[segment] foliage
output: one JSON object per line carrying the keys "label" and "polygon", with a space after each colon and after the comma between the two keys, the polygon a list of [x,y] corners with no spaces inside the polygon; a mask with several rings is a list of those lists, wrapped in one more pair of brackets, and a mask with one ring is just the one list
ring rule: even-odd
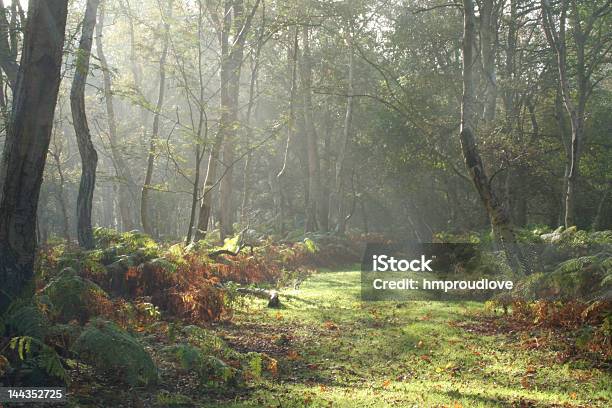
{"label": "foliage", "polygon": [[65,268],[55,277],[41,290],[39,299],[49,305],[49,312],[53,319],[62,322],[66,322],[75,319],[83,323],[93,316],[98,314],[108,302],[108,296],[99,286],[85,278],[78,276],[72,268]]}
{"label": "foliage", "polygon": [[135,338],[111,322],[96,318],[87,325],[73,346],[73,351],[82,359],[100,372],[109,374],[124,381],[133,386],[140,385],[148,385],[156,383],[158,378],[157,369],[149,354]]}
{"label": "foliage", "polygon": [[29,336],[19,336],[11,338],[8,347],[18,355],[20,361],[26,366],[33,366],[41,368],[50,376],[60,380],[65,383],[68,382],[68,374],[63,365],[60,357],[54,349],[39,339]]}
{"label": "foliage", "polygon": [[262,377],[264,356],[253,352],[245,354],[239,353],[228,347],[220,338],[208,331],[196,326],[187,326],[182,329],[187,342],[175,344],[165,348],[164,352],[175,360],[183,370],[196,373],[202,385],[214,386],[223,385],[236,385],[240,382],[249,379],[257,380]]}

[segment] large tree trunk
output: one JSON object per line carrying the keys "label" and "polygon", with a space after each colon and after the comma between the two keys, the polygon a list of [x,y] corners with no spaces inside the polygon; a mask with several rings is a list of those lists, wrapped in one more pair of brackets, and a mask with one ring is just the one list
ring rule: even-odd
{"label": "large tree trunk", "polygon": [[461,120],[460,139],[462,151],[467,168],[478,193],[488,215],[493,229],[496,233],[499,240],[504,249],[511,267],[516,271],[530,272],[528,266],[520,248],[516,244],[516,236],[507,210],[500,202],[493,191],[476,143],[475,131],[478,114],[475,97],[474,70],[477,63],[474,53],[476,33],[473,0],[463,0],[464,10],[464,35],[462,48],[463,54],[463,92],[461,106]]}
{"label": "large tree trunk", "polygon": [[85,108],[85,88],[89,71],[90,59],[93,36],[99,0],[88,0],[84,17],[81,37],[77,55],[75,72],[70,95],[73,122],[82,164],[82,171],[77,201],[77,234],[79,245],[84,248],[89,249],[94,248],[94,243],[91,216],[92,212],[92,204],[96,178],[96,170],[98,158],[92,142]]}
{"label": "large tree trunk", "polygon": [[67,13],[67,0],[30,0],[22,56],[14,94],[11,118],[8,128],[0,169],[0,314],[12,299],[20,294],[32,276],[36,247],[36,214],[46,156],[51,136],[54,113],[58,93]]}
{"label": "large tree trunk", "polygon": [[[156,145],[159,138],[160,117],[164,102],[166,86],[166,63],[169,46],[169,23],[164,21],[163,27],[163,40],[162,51],[159,62],[159,88],[157,101],[154,116],[145,176],[141,193],[141,221],[145,234],[154,235],[154,228],[151,222],[152,216],[149,206],[150,194],[152,180],[157,147]],[[172,6],[173,0],[168,0],[167,7],[167,11],[163,17],[165,19],[170,18],[172,13]]]}
{"label": "large tree trunk", "polygon": [[133,230],[135,227],[132,216],[132,210],[137,204],[137,186],[118,146],[118,133],[112,93],[112,80],[110,71],[104,51],[102,38],[105,13],[104,6],[100,11],[99,19],[96,29],[96,47],[103,75],[104,94],[106,107],[108,127],[109,134],[108,134],[111,153],[116,175],[120,182],[118,200],[119,211],[124,230]]}
{"label": "large tree trunk", "polygon": [[306,217],[305,232],[317,231],[318,227],[317,219],[318,215],[320,196],[320,168],[316,128],[315,129],[312,100],[312,72],[310,48],[309,34],[309,29],[308,25],[304,25],[302,29],[303,52],[302,61],[300,65],[303,100],[303,111],[306,139],[306,151],[307,155],[309,180],[308,185],[308,199],[306,207]]}

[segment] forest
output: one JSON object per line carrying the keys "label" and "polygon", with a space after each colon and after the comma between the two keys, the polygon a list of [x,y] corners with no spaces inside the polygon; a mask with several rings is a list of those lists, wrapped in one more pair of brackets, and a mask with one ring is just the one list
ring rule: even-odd
{"label": "forest", "polygon": [[[604,407],[612,405],[612,0],[0,0],[0,406],[159,407]],[[510,279],[512,290],[480,296],[469,290],[456,298],[369,297],[368,266],[374,250],[396,251],[398,244],[469,251],[469,258],[443,267],[443,277]],[[61,401],[7,400],[3,387],[50,387],[64,390]]]}

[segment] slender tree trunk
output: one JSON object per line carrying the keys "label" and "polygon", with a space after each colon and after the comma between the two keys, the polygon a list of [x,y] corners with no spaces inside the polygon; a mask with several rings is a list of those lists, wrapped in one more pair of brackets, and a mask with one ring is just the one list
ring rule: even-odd
{"label": "slender tree trunk", "polygon": [[605,211],[608,198],[612,189],[612,182],[608,182],[605,190],[603,193],[598,205],[596,215],[593,220],[592,226],[592,230],[596,231],[601,229],[607,227],[606,225],[602,225],[603,223],[603,219]]}
{"label": "slender tree trunk", "polygon": [[85,88],[89,71],[90,60],[93,36],[99,0],[88,0],[84,17],[81,37],[77,56],[75,72],[70,95],[72,116],[82,165],[82,171],[77,201],[77,234],[79,245],[84,248],[91,249],[95,247],[92,226],[92,203],[96,180],[97,154],[92,142],[87,120],[85,105]]}
{"label": "slender tree trunk", "polygon": [[105,10],[103,5],[100,10],[98,23],[96,27],[96,47],[103,75],[104,94],[106,107],[110,146],[113,163],[116,175],[120,181],[118,193],[118,205],[123,228],[126,230],[133,230],[135,227],[132,217],[132,210],[137,204],[137,186],[118,146],[118,133],[112,93],[112,80],[107,60],[104,51],[102,38],[103,34]]}
{"label": "slender tree trunk", "polygon": [[317,219],[320,199],[320,167],[318,150],[317,135],[314,123],[312,99],[312,72],[309,35],[310,35],[308,25],[304,25],[302,29],[303,52],[302,59],[302,64],[300,65],[303,99],[303,111],[306,139],[306,147],[308,166],[309,181],[308,186],[308,199],[306,209],[306,218],[305,231],[310,232],[318,230],[318,223]]}
{"label": "slender tree trunk", "polygon": [[[279,144],[279,149],[282,153],[282,166],[276,177],[279,191],[283,195],[289,157],[293,136],[296,131],[296,115],[297,83],[297,69],[299,46],[299,27],[295,26],[292,45],[287,47],[287,75],[290,79],[289,100],[289,114],[286,139],[284,146]],[[284,201],[281,196],[278,216],[278,229],[281,235],[284,235],[285,225],[285,214]],[[271,190],[274,191],[274,189],[271,184]]]}
{"label": "slender tree trunk", "polygon": [[497,95],[497,85],[495,63],[495,52],[497,40],[497,13],[494,0],[483,0],[481,4],[480,17],[480,36],[481,58],[485,82],[484,101],[484,108],[483,117],[486,124],[491,125],[495,118]]}
{"label": "slender tree trunk", "polygon": [[[203,55],[202,44],[204,9],[202,1],[198,1],[198,73],[199,95],[197,103],[199,114],[197,132],[196,130],[197,139],[195,153],[194,180],[192,192],[192,199],[190,211],[190,215],[186,239],[186,243],[190,243],[194,234],[194,227],[196,220],[197,209],[199,200],[198,197],[200,189],[201,172],[202,160],[204,156],[204,147],[206,144],[208,136],[208,121],[204,106],[205,104],[204,98],[205,86],[203,75],[203,63],[202,59]],[[188,79],[186,75],[184,75],[185,86],[187,86]],[[202,141],[202,134],[203,130],[205,135]],[[189,95],[187,95],[188,100],[189,102]]]}
{"label": "slender tree trunk", "polygon": [[[253,129],[251,123],[251,119],[254,106],[256,85],[258,77],[259,59],[261,49],[263,44],[260,43],[253,59],[253,66],[251,70],[251,74],[249,90],[249,96],[245,121],[246,129],[246,135],[247,143],[250,143],[253,137]],[[246,220],[246,209],[248,201],[251,183],[251,177],[250,179],[253,156],[252,152],[249,152],[245,160],[243,180],[243,194],[240,211],[240,220],[243,224]]]}
{"label": "slender tree trunk", "polygon": [[348,147],[351,135],[351,130],[352,124],[354,99],[353,95],[354,69],[354,65],[352,29],[351,26],[349,44],[349,61],[348,72],[347,103],[342,140],[340,144],[338,159],[336,163],[336,171],[335,176],[337,189],[336,193],[338,198],[338,218],[337,231],[342,234],[345,234],[347,220],[346,216],[347,209],[344,195],[345,191],[346,165],[346,159]]}
{"label": "slender tree trunk", "polygon": [[[0,66],[6,75],[10,86],[14,89],[19,66],[16,60],[16,53],[15,44],[11,41],[14,36],[15,28],[14,19],[13,24],[9,23],[6,12],[6,8],[3,0],[0,0]],[[11,7],[15,6],[15,2],[11,2]],[[12,13],[13,20],[15,15]]]}
{"label": "slender tree trunk", "polygon": [[154,114],[153,125],[148,154],[146,171],[143,185],[141,193],[141,221],[145,234],[154,235],[155,229],[151,222],[152,216],[150,206],[150,193],[157,147],[156,145],[159,138],[160,117],[164,102],[166,86],[166,63],[169,46],[169,24],[166,19],[171,17],[173,0],[168,0],[166,15],[162,17],[165,20],[163,24],[163,40],[162,51],[159,62],[159,88],[156,106]]}
{"label": "slender tree trunk", "polygon": [[[564,204],[565,216],[564,220],[566,228],[575,225],[575,198],[579,175],[579,166],[584,135],[584,114],[589,91],[589,79],[585,62],[585,56],[586,40],[589,33],[583,32],[579,9],[575,1],[567,0],[560,0],[560,15],[558,21],[559,26],[558,30],[549,5],[546,0],[542,0],[541,4],[543,27],[549,44],[554,50],[556,54],[558,79],[564,106],[569,115],[571,128],[570,155],[567,176],[564,181],[565,195],[565,200]],[[574,42],[576,53],[576,79],[577,85],[576,104],[572,95],[567,64],[567,50],[566,31],[569,3],[571,3],[573,18],[572,26]]]}
{"label": "slender tree trunk", "polygon": [[0,260],[0,314],[4,311],[10,302],[24,290],[33,275],[33,268],[37,242],[36,232],[38,203],[44,167],[51,136],[54,113],[59,88],[68,0],[30,0],[21,61],[14,93],[11,117],[8,127],[0,167]]}
{"label": "slender tree trunk", "polygon": [[206,175],[204,183],[204,189],[200,207],[197,228],[194,235],[194,239],[196,242],[205,238],[208,230],[208,225],[211,217],[213,200],[213,193],[216,186],[216,181],[217,162],[221,148],[221,135],[217,133],[208,161]]}
{"label": "slender tree trunk", "polygon": [[62,167],[60,154],[54,151],[52,154],[58,173],[59,177],[59,181],[58,190],[56,196],[59,206],[62,217],[62,235],[67,242],[71,241],[70,234],[69,220],[64,188],[65,184],[65,178],[64,173]]}
{"label": "slender tree trunk", "polygon": [[464,12],[464,35],[462,48],[463,54],[463,92],[461,106],[461,120],[460,139],[462,151],[467,168],[478,193],[488,215],[493,229],[497,234],[507,256],[511,266],[516,271],[530,272],[529,268],[520,248],[516,244],[516,236],[507,211],[499,201],[492,189],[476,143],[475,132],[477,113],[477,106],[475,98],[474,71],[477,59],[474,54],[475,36],[475,21],[473,0],[463,0]]}

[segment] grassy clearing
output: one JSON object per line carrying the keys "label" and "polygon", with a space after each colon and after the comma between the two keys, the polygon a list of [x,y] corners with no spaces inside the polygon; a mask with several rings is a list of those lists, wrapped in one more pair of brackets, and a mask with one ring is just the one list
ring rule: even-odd
{"label": "grassy clearing", "polygon": [[359,271],[326,271],[312,276],[296,290],[282,292],[283,310],[266,309],[264,301],[254,300],[237,310],[233,324],[217,330],[235,348],[265,352],[279,361],[277,378],[264,377],[245,394],[213,406],[222,407],[301,407],[305,406],[364,407],[409,406],[428,407],[446,406],[450,407],[539,406],[589,407],[610,406],[612,395],[612,373],[589,367],[589,363],[578,361],[559,364],[553,347],[541,345],[529,336],[512,333],[498,334],[481,334],[475,316],[483,310],[482,304],[474,302],[360,302]]}

